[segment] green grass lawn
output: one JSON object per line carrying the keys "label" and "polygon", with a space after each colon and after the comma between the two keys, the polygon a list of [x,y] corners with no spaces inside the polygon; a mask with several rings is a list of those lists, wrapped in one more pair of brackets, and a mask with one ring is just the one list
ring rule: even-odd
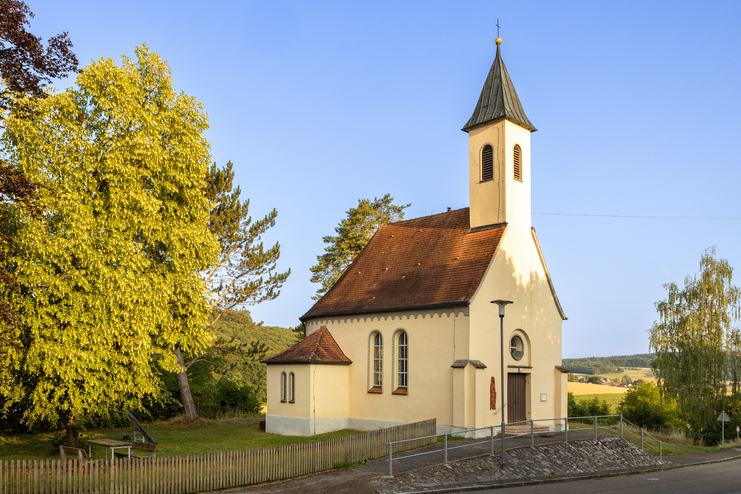
{"label": "green grass lawn", "polygon": [[[158,444],[157,456],[170,456],[229,451],[293,444],[345,436],[361,432],[353,430],[345,430],[314,436],[284,436],[265,433],[259,429],[259,421],[265,419],[260,413],[235,417],[215,420],[199,419],[193,424],[186,424],[180,419],[148,424],[144,426]],[[25,459],[59,459],[58,450],[53,447],[54,434],[38,434],[0,435],[0,459],[6,460]],[[85,438],[105,438],[121,440],[125,434],[132,435],[133,427],[112,429],[95,429],[87,431]],[[103,448],[93,448],[93,457],[103,458]]]}

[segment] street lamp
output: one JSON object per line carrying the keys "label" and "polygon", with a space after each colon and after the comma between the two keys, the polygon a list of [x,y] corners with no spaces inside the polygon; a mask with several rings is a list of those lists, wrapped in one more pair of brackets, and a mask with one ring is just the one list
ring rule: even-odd
{"label": "street lamp", "polygon": [[501,464],[503,469],[505,466],[505,431],[504,408],[504,360],[503,325],[503,321],[505,313],[505,306],[514,302],[500,299],[490,302],[499,306],[500,328],[500,353],[501,375],[500,385],[501,389],[501,397],[502,406],[500,411],[501,415],[501,426],[500,430],[501,436]]}

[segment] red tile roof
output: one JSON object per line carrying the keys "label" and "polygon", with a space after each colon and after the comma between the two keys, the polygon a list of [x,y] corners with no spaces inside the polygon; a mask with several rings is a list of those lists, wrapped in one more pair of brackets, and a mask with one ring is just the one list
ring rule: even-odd
{"label": "red tile roof", "polygon": [[469,231],[469,208],[458,210],[382,226],[333,287],[300,319],[305,320],[320,316],[386,311],[435,306],[468,304],[476,293],[505,230],[504,225]]}
{"label": "red tile roof", "polygon": [[307,363],[348,365],[353,362],[345,355],[336,342],[327,328],[323,325],[321,328],[287,349],[277,354],[262,360],[264,364]]}

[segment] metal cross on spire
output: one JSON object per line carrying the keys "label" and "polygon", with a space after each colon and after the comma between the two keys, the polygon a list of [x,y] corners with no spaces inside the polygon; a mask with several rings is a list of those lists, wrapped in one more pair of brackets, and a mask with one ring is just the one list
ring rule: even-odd
{"label": "metal cross on spire", "polygon": [[500,26],[499,25],[499,20],[497,17],[497,24],[496,22],[497,32],[497,38],[501,37],[499,35]]}

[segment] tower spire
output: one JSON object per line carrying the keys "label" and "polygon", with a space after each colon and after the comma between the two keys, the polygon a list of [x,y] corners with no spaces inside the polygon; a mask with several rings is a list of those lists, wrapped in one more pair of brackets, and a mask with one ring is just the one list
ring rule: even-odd
{"label": "tower spire", "polygon": [[[495,60],[492,65],[472,116],[464,126],[462,130],[467,132],[472,128],[487,123],[502,119],[507,119],[532,132],[537,130],[526,116],[509,75],[502,59],[500,50],[501,38],[497,37],[496,42],[497,47]],[[497,19],[497,27],[499,31],[499,24]]]}

